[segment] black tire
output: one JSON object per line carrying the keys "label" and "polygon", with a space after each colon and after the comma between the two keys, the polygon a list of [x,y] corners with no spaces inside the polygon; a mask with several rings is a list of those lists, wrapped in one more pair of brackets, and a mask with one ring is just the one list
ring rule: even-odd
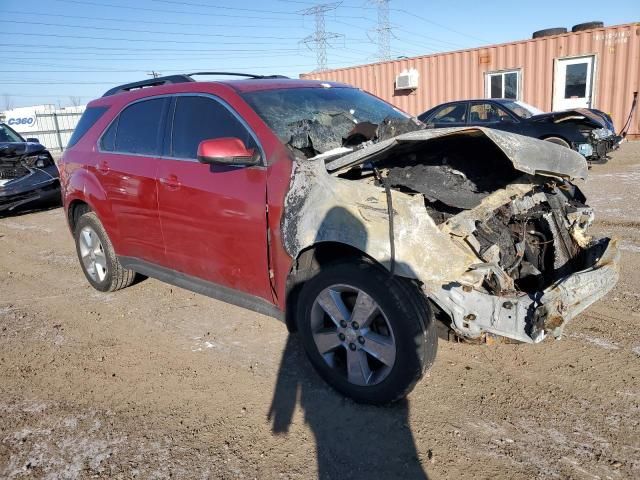
{"label": "black tire", "polygon": [[[401,277],[390,277],[389,272],[370,262],[363,260],[351,260],[334,263],[323,268],[311,279],[304,284],[297,303],[297,315],[298,331],[308,357],[314,367],[323,379],[336,390],[358,402],[372,404],[387,404],[403,398],[410,392],[434,362],[437,350],[437,333],[432,313],[426,298],[414,283]],[[395,356],[394,363],[384,378],[378,383],[371,385],[358,385],[349,382],[346,376],[340,374],[335,367],[330,367],[320,353],[313,338],[311,317],[314,303],[322,291],[334,285],[349,285],[363,291],[377,303],[391,329],[395,344]]]}
{"label": "black tire", "polygon": [[552,137],[554,136],[550,137],[544,138],[544,140],[567,148],[571,148],[570,144],[565,140],[559,137]]}
{"label": "black tire", "polygon": [[[130,286],[136,280],[136,272],[124,268],[119,261],[116,255],[111,242],[103,226],[94,212],[86,212],[78,219],[74,233],[74,237],[76,244],[76,251],[84,274],[91,285],[97,290],[104,292],[113,292]],[[87,269],[82,257],[80,236],[86,227],[90,228],[97,236],[101,245],[101,252],[103,252],[106,260],[106,273],[102,279],[96,275],[92,275]]]}
{"label": "black tire", "polygon": [[536,31],[532,34],[532,38],[534,39],[549,36],[557,35],[567,33],[567,28],[562,27],[559,27],[555,28],[550,28],[537,31]]}
{"label": "black tire", "polygon": [[577,32],[598,28],[603,28],[605,24],[601,21],[593,21],[591,22],[586,22],[575,25],[572,28],[572,32]]}

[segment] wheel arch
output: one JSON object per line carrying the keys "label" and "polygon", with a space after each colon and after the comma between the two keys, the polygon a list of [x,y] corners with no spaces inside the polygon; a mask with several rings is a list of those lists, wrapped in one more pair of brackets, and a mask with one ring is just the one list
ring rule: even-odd
{"label": "wheel arch", "polygon": [[289,333],[297,330],[295,319],[295,312],[297,300],[302,286],[318,271],[324,266],[339,260],[353,259],[364,260],[378,266],[382,269],[387,270],[379,262],[363,251],[349,244],[333,241],[322,241],[307,247],[299,252],[298,256],[294,259],[286,281],[285,320]]}

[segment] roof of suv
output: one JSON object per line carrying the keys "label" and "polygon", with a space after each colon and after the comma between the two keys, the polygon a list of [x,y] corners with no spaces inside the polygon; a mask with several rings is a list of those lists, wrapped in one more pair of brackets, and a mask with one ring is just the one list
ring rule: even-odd
{"label": "roof of suv", "polygon": [[[181,74],[142,80],[113,87],[102,96],[107,97],[122,93],[144,90],[151,88],[180,84],[192,85],[196,83],[200,85],[207,84],[222,84],[230,86],[239,92],[280,89],[298,88],[339,87],[349,87],[348,85],[325,81],[292,79],[278,75],[264,76],[240,73],[220,72],[199,72],[190,74]],[[193,76],[220,76],[245,77],[241,80],[231,79],[226,79],[211,81],[196,82]]]}

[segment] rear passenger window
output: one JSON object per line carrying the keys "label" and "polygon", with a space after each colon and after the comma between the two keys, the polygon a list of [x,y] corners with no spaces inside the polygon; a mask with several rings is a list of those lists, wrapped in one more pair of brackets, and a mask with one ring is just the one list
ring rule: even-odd
{"label": "rear passenger window", "polygon": [[230,137],[240,138],[247,148],[256,148],[257,146],[253,138],[247,129],[226,107],[211,98],[200,96],[177,96],[175,111],[173,118],[171,156],[177,158],[197,159],[197,147],[202,140]]}
{"label": "rear passenger window", "polygon": [[111,151],[119,153],[127,153],[145,155],[160,155],[160,127],[164,113],[165,97],[137,102],[127,107],[110,126],[103,136],[101,142],[101,148],[106,151]]}
{"label": "rear passenger window", "polygon": [[68,143],[67,148],[74,146],[85,134],[101,117],[109,107],[89,107],[86,108],[74,130],[72,135]]}

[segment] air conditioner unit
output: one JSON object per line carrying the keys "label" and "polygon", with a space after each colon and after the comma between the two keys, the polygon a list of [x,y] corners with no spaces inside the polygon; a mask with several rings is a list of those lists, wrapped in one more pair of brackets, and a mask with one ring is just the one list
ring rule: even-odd
{"label": "air conditioner unit", "polygon": [[396,76],[395,82],[395,86],[396,90],[418,89],[419,73],[416,69],[410,69],[408,70],[403,70],[400,74]]}

